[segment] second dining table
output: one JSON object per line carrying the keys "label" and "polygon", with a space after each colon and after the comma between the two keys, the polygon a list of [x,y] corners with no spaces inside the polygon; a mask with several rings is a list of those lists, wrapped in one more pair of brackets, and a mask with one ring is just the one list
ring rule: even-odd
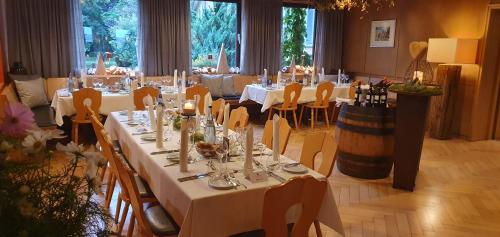
{"label": "second dining table", "polygon": [[[259,84],[251,84],[245,86],[244,90],[240,98],[240,103],[249,100],[255,101],[257,103],[262,105],[261,113],[267,111],[271,106],[284,102],[284,87],[277,88],[276,83],[271,87],[264,87]],[[299,104],[309,102],[316,101],[316,86],[304,86],[298,101]],[[334,101],[338,98],[349,99],[349,95],[350,85],[346,84],[346,85],[335,86],[332,94],[330,100]]]}
{"label": "second dining table", "polygon": [[[163,149],[157,149],[154,142],[144,142],[140,134],[137,134],[138,128],[128,124],[126,115],[113,111],[108,117],[105,123],[105,128],[112,138],[118,140],[126,157],[139,176],[146,181],[162,206],[169,212],[180,227],[179,236],[227,236],[261,228],[263,202],[265,193],[268,188],[283,183],[278,179],[270,176],[265,182],[252,183],[244,177],[241,171],[243,167],[242,159],[234,158],[233,162],[227,162],[227,169],[234,170],[235,176],[243,185],[231,190],[217,190],[210,187],[207,182],[208,178],[196,179],[180,183],[179,178],[209,172],[210,168],[206,159],[202,159],[188,165],[188,172],[181,172],[178,165],[172,164],[167,158],[168,153],[157,154],[159,153],[179,149],[180,132],[168,129],[169,133]],[[328,185],[317,220],[343,235],[344,231],[334,197],[332,187]],[[288,222],[293,223],[301,209],[297,206],[287,213]],[[304,174],[293,174],[282,171],[275,171],[276,175],[285,180]],[[254,158],[265,165],[268,158],[272,160],[272,156],[262,155]],[[309,168],[307,174],[319,179],[327,178]],[[147,115],[142,111],[134,111],[134,119],[142,119]],[[296,162],[283,156],[281,158],[283,163]],[[191,155],[198,156],[196,151],[192,148]]]}

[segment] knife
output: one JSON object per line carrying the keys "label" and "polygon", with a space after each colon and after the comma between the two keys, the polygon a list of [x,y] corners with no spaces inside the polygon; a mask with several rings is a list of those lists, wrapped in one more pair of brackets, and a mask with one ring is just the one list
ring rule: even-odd
{"label": "knife", "polygon": [[200,179],[206,177],[213,173],[214,172],[209,172],[205,173],[202,173],[190,176],[179,178],[178,179],[179,182],[184,182],[186,181]]}
{"label": "knife", "polygon": [[131,134],[134,135],[140,135],[148,134],[152,134],[156,133],[153,131],[149,131],[151,132],[136,132]]}
{"label": "knife", "polygon": [[176,150],[169,150],[161,151],[151,152],[150,155],[154,155],[165,154],[170,153],[179,152],[179,149],[174,149]]}
{"label": "knife", "polygon": [[268,174],[272,177],[279,181],[279,182],[284,183],[287,181],[286,179],[276,174],[271,171],[269,171]]}

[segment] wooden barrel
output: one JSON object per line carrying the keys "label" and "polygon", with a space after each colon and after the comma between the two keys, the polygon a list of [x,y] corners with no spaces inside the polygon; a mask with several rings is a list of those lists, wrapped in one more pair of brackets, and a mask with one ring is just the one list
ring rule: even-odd
{"label": "wooden barrel", "polygon": [[382,108],[362,107],[343,104],[339,113],[338,119],[336,123],[336,137],[338,144],[336,159],[338,170],[347,175],[360,178],[373,179],[385,178],[389,175],[393,164],[394,137],[395,119],[395,109],[391,108]]}

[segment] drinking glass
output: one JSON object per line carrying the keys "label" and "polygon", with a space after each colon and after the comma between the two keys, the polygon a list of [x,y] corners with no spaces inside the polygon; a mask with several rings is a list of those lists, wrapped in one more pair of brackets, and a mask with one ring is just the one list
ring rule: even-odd
{"label": "drinking glass", "polygon": [[216,148],[215,150],[218,155],[219,167],[219,175],[223,175],[227,173],[227,168],[226,166],[228,157],[227,155],[229,151],[229,141],[228,139],[221,136],[216,140]]}

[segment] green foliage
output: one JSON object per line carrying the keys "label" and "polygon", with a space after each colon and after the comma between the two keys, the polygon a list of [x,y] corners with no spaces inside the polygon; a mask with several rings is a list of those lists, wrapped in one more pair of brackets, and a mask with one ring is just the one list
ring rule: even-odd
{"label": "green foliage", "polygon": [[284,8],[283,29],[283,33],[282,60],[283,66],[290,64],[293,57],[298,65],[301,61],[301,55],[305,55],[305,65],[311,65],[312,60],[310,55],[304,50],[304,43],[307,36],[306,25],[306,9],[300,8]]}
{"label": "green foliage", "polygon": [[42,162],[30,163],[13,163],[4,161],[0,154],[0,227],[2,236],[73,236],[77,237],[84,236],[108,236],[107,223],[110,223],[110,218],[105,209],[100,207],[98,202],[92,194],[91,182],[88,178],[75,175],[78,164],[69,162],[63,168],[58,171],[51,170],[49,174],[50,159]]}
{"label": "green foliage", "polygon": [[[82,6],[82,17],[84,27],[90,27],[92,30],[92,42],[85,42],[85,52],[87,56],[93,58],[99,52],[112,52],[117,66],[133,67],[137,66],[137,55],[136,44],[138,23],[137,22],[138,0],[81,0]],[[116,38],[117,30],[128,30],[124,38]],[[96,62],[94,60],[90,60],[85,64],[89,67]]]}
{"label": "green foliage", "polygon": [[[213,2],[195,1],[191,0],[191,5],[191,29],[192,49],[193,67],[212,66],[212,67],[216,66],[217,60],[221,45],[223,42],[225,48],[229,66],[236,66],[236,34],[237,30],[236,7],[236,3]],[[214,59],[210,60],[206,59],[208,54],[212,54]]]}

